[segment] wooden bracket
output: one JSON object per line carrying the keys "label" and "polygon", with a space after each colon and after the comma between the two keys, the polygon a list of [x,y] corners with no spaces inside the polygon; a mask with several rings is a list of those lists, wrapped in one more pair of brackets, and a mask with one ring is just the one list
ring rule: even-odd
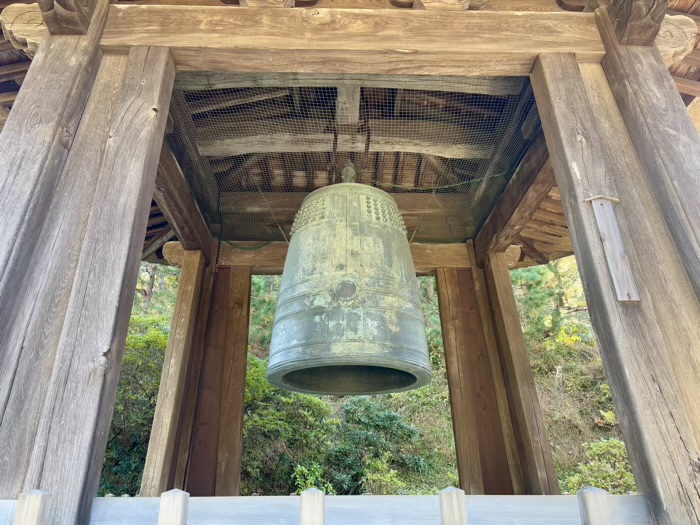
{"label": "wooden bracket", "polygon": [[603,195],[599,195],[584,199],[583,201],[592,205],[595,218],[603,245],[603,249],[615,290],[617,300],[621,302],[639,302],[640,298],[623,242],[613,207],[613,204],[619,204],[619,199]]}

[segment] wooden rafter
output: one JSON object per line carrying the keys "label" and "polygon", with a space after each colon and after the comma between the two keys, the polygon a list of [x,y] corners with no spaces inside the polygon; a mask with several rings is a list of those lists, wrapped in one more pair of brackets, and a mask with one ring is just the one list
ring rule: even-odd
{"label": "wooden rafter", "polygon": [[161,150],[153,199],[154,198],[175,234],[186,250],[199,250],[203,252],[205,259],[208,264],[214,256],[213,251],[214,243],[205,221],[188,186],[184,176],[176,160],[168,146],[164,143]]}
{"label": "wooden rafter", "polygon": [[548,159],[547,147],[543,136],[541,134],[533,143],[525,155],[502,195],[500,200],[477,235],[475,243],[476,258],[479,264],[485,259],[487,253],[491,251],[503,251],[516,242],[518,235],[535,213],[543,200],[555,184],[554,175]]}

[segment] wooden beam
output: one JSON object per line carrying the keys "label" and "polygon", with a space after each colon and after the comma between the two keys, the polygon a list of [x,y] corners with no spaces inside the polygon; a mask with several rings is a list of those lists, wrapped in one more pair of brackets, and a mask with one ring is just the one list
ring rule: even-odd
{"label": "wooden beam", "polygon": [[199,250],[203,252],[207,264],[216,257],[213,252],[214,242],[180,167],[167,144],[164,142],[161,149],[154,193],[154,199],[185,250]]}
{"label": "wooden beam", "polygon": [[5,82],[18,79],[21,79],[25,77],[30,66],[32,62],[24,60],[24,61],[0,66],[0,82]]}
{"label": "wooden beam", "polygon": [[559,494],[559,487],[533,376],[512,287],[505,252],[489,252],[485,262],[485,274],[499,351],[504,372],[509,404],[511,409],[523,472],[525,488],[528,494]]}
{"label": "wooden beam", "polygon": [[[251,266],[253,274],[281,275],[283,269],[288,247],[286,242],[244,242],[225,242],[220,245],[218,263],[218,267]],[[464,269],[470,268],[470,263],[465,245],[461,243],[447,244],[429,244],[411,243],[410,245],[417,274],[425,275],[433,274],[438,267]],[[184,250],[180,243],[172,242],[166,244],[164,248],[164,256],[169,263],[175,266],[180,266],[183,260]]]}
{"label": "wooden beam", "polygon": [[245,365],[247,358],[247,344],[250,279],[250,267],[218,268],[213,291],[211,311],[207,328],[203,368],[200,383],[189,471],[187,479],[187,489],[191,494],[201,496],[228,495],[238,491],[242,449],[243,397],[245,390]]}
{"label": "wooden beam", "polygon": [[672,78],[675,85],[680,93],[696,97],[700,97],[700,82],[690,79],[682,77],[674,76]]}
{"label": "wooden beam", "polygon": [[437,79],[424,75],[396,74],[382,76],[376,75],[344,74],[346,75],[328,74],[321,72],[312,74],[278,73],[274,74],[264,73],[184,72],[177,74],[176,87],[186,91],[197,91],[213,89],[261,88],[314,87],[322,87],[335,86],[351,88],[361,87],[391,89],[404,89],[481,94],[496,96],[518,95],[524,83],[520,77],[482,77],[442,76]]}
{"label": "wooden beam", "polygon": [[485,329],[490,328],[482,320],[474,285],[473,270],[449,268],[437,268],[437,283],[446,362],[461,489],[470,494],[510,494],[514,493],[497,398],[496,387],[493,382],[492,366],[500,367],[500,361],[490,362]]}
{"label": "wooden beam", "polygon": [[663,215],[697,296],[700,298],[700,221],[695,210],[700,209],[700,138],[677,91],[673,81],[656,49],[652,47],[618,45],[605,9],[599,9],[595,14],[608,51],[603,67],[646,174],[656,193]]}
{"label": "wooden beam", "polygon": [[116,103],[105,150],[94,199],[98,203],[110,202],[111,206],[88,204],[91,208],[70,297],[50,379],[43,385],[47,400],[41,414],[40,424],[33,442],[34,448],[24,482],[30,486],[47,487],[55,497],[51,515],[51,523],[75,523],[87,520],[99,481],[127,334],[142,246],[155,178],[159,148],[162,140],[175,71],[167,49],[131,48],[121,91]]}
{"label": "wooden beam", "polygon": [[205,261],[203,253],[198,250],[188,250],[184,253],[178,286],[177,296],[162,372],[158,396],[139,495],[146,497],[157,497],[163,492],[170,489],[168,482],[174,466],[172,462],[187,377],[187,368],[191,360],[192,346],[196,324],[197,306],[203,281]]}
{"label": "wooden beam", "polygon": [[[0,215],[0,294],[4,300],[0,312],[0,410],[0,440],[6,453],[0,456],[0,498],[15,498],[22,489],[33,446],[25,436],[35,436],[46,397],[26,395],[26,388],[39,392],[44,389],[50,378],[88,219],[109,132],[109,124],[126,64],[125,60],[106,55],[95,80],[89,73],[100,64],[97,45],[99,34],[91,33],[84,37],[51,37],[51,44],[42,47],[0,136]],[[100,16],[106,16],[106,2]],[[66,64],[57,70],[56,63]],[[67,145],[73,145],[70,155]]]}
{"label": "wooden beam", "polygon": [[175,233],[169,225],[146,241],[142,250],[141,261],[146,259],[158,251],[166,243],[173,240]]}
{"label": "wooden beam", "polygon": [[86,34],[89,28],[98,0],[38,0],[39,6],[42,12],[44,21],[51,34],[60,35],[79,35]]}
{"label": "wooden beam", "polygon": [[652,46],[658,33],[668,5],[668,0],[611,0],[608,7],[617,41],[622,45]]}
{"label": "wooden beam", "polygon": [[18,94],[18,90],[14,91],[7,92],[1,93],[0,94],[0,104],[7,105],[12,105],[16,99],[16,98]]}
{"label": "wooden beam", "polygon": [[205,349],[206,337],[216,269],[216,265],[211,265],[206,268],[197,305],[196,323],[189,363],[187,369],[187,377],[183,399],[182,408],[179,417],[180,424],[173,458],[174,472],[174,478],[168,483],[176,488],[185,489],[195,426],[196,409]]}
{"label": "wooden beam", "polygon": [[156,45],[170,48],[178,70],[266,73],[295,73],[465,76],[520,76],[528,74],[537,55],[544,52],[573,52],[582,61],[599,62],[603,55],[603,48],[591,13],[521,13],[432,11],[315,9],[233,9],[214,7],[117,5],[110,6],[110,14],[101,44],[106,49],[123,49],[131,45]]}
{"label": "wooden beam", "polygon": [[[655,522],[665,525],[695,524],[700,513],[700,483],[688,465],[694,465],[700,455],[700,408],[696,400],[700,397],[700,385],[697,380],[700,367],[700,307],[662,215],[662,206],[653,182],[647,177],[631,136],[634,131],[626,125],[603,69],[598,66],[579,67],[573,56],[543,55],[533,71],[532,81],[558,185],[569,224],[590,312],[638,488],[648,498]],[[632,304],[617,302],[592,208],[583,200],[594,195],[612,195],[621,201],[615,211],[622,238],[640,293],[640,302]]]}
{"label": "wooden beam", "polygon": [[[200,138],[198,145],[200,155],[207,157],[225,157],[255,153],[320,152],[347,151],[365,151],[368,137],[350,131],[352,125],[340,124],[341,135],[336,142],[332,125],[329,121],[320,119],[287,119],[269,120],[254,122],[200,127],[195,131]],[[432,155],[448,158],[490,158],[492,151],[492,146],[474,140],[473,135],[459,125],[430,121],[392,120],[373,120],[368,121],[369,134],[369,152],[403,152]],[[355,99],[356,111],[359,118],[359,99]],[[359,87],[354,89],[359,92]]]}
{"label": "wooden beam", "polygon": [[515,242],[519,234],[537,210],[540,204],[555,184],[554,175],[548,160],[548,153],[544,136],[540,135],[532,144],[526,153],[501,196],[497,204],[478,233],[475,242],[475,248],[478,266],[482,264],[488,252],[493,251],[503,251]]}
{"label": "wooden beam", "polygon": [[224,97],[218,96],[207,97],[192,102],[189,106],[193,115],[249,104],[262,101],[287,97],[290,93],[289,89],[282,89],[270,90],[260,89],[252,94],[248,93],[238,94],[229,94]]}
{"label": "wooden beam", "polygon": [[229,294],[227,341],[223,362],[222,375],[221,405],[215,495],[220,496],[239,496],[243,446],[243,440],[247,359],[251,284],[251,266],[229,268],[231,275]]}

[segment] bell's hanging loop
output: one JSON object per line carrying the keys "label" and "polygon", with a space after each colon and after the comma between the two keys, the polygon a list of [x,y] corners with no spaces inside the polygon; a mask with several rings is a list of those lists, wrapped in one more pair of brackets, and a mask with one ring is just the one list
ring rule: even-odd
{"label": "bell's hanging loop", "polygon": [[[432,376],[417,279],[402,217],[393,198],[382,190],[366,185],[344,182],[314,191],[305,199],[292,227],[292,236],[285,264],[271,343],[267,378],[273,384],[285,389],[310,393],[340,395],[398,392],[426,385]],[[341,172],[350,179],[357,171],[349,164]]]}

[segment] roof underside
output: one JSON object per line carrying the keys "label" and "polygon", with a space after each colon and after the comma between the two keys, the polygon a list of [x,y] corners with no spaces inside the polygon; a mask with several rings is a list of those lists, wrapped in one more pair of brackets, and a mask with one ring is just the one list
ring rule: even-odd
{"label": "roof underside", "polygon": [[476,235],[540,127],[528,79],[518,77],[473,79],[460,85],[435,83],[428,91],[387,87],[371,79],[340,82],[335,86],[305,86],[303,77],[290,86],[278,79],[275,86],[252,87],[234,75],[227,77],[188,73],[178,80],[171,110],[174,126],[168,141],[206,218],[223,240],[285,240],[304,197],[315,189],[341,181],[340,171],[351,162],[358,174],[358,182],[375,186],[392,194],[402,212],[411,240],[422,242],[462,242]]}

